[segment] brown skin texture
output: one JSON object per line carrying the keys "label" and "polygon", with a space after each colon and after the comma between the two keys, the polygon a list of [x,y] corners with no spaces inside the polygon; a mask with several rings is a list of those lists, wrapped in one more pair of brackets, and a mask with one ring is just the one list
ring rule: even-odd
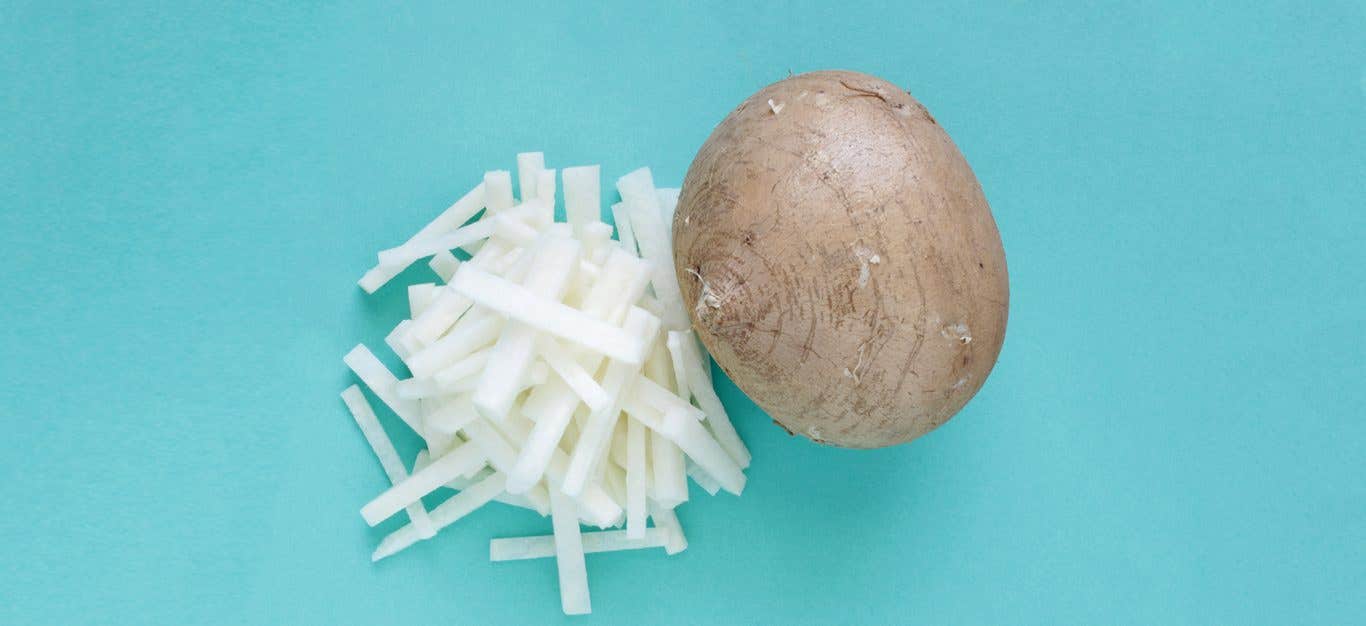
{"label": "brown skin texture", "polygon": [[984,383],[1000,352],[1007,322],[1008,282],[1003,247],[991,212],[974,174],[949,137],[919,102],[889,82],[854,71],[822,71],[790,77],[758,91],[721,122],[704,144],[686,175],[673,223],[675,259],[684,298],[702,340],[725,373],[781,426],[820,443],[859,449],[904,443],[935,429],[959,411]]}

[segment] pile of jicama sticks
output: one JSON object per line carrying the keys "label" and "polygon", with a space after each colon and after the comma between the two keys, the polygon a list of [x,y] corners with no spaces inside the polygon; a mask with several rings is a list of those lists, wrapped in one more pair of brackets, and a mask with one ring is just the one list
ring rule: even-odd
{"label": "pile of jicama sticks", "polygon": [[[520,200],[514,200],[511,172],[495,171],[403,244],[379,253],[379,262],[358,283],[371,293],[423,258],[444,282],[409,285],[410,319],[401,320],[385,340],[412,375],[400,380],[362,344],[343,359],[364,385],[426,443],[408,472],[359,387],[353,385],[341,394],[393,486],[360,509],[370,526],[402,512],[409,522],[384,538],[372,556],[375,561],[412,546],[492,500],[552,516],[552,535],[491,540],[492,561],[556,557],[562,606],[568,615],[590,612],[584,553],[657,547],[672,555],[688,545],[673,509],[688,499],[688,476],[708,493],[741,493],[750,456],[712,388],[708,359],[690,330],[672,260],[670,226],[678,190],[655,189],[649,169],[634,170],[615,183],[623,201],[610,207],[617,230],[601,221],[599,166],[570,167],[562,171],[565,222],[555,222],[556,171],[545,167],[541,152],[517,155]],[[429,511],[421,498],[444,487],[457,492]],[[603,529],[581,532],[580,524]]]}

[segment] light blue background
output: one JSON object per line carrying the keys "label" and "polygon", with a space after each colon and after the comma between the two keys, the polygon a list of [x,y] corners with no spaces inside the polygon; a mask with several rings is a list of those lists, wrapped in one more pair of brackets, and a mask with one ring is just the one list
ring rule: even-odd
{"label": "light blue background", "polygon": [[[488,538],[549,531],[548,520],[492,506],[415,550],[372,567],[367,556],[388,525],[368,530],[356,511],[385,481],[336,395],[351,379],[339,359],[358,340],[376,346],[404,309],[399,288],[366,299],[353,284],[380,248],[399,242],[493,167],[512,167],[514,152],[543,148],[552,167],[598,161],[611,177],[650,164],[661,182],[677,183],[713,124],[756,88],[793,72],[832,67],[867,70],[909,88],[949,130],[975,168],[994,209],[1008,252],[1013,291],[1009,335],[998,367],[983,391],[952,423],[913,445],[865,453],[821,448],[776,429],[727,381],[718,386],[756,458],[745,497],[697,497],[680,511],[692,546],[677,558],[641,553],[589,557],[595,623],[1230,624],[1357,623],[1366,612],[1366,295],[1366,9],[1361,2],[1143,3],[1139,6],[839,4],[534,6],[526,3],[309,4],[125,3],[117,8],[13,0],[0,5],[0,496],[0,623],[522,623],[561,620],[552,561],[488,564]],[[404,274],[402,283],[430,279],[425,268]]]}

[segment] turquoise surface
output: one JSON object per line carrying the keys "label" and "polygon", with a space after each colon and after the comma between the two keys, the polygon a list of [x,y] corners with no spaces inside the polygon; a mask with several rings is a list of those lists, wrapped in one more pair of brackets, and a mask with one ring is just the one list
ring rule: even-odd
{"label": "turquoise surface", "polygon": [[[589,556],[594,614],[578,624],[1347,624],[1366,614],[1366,90],[1366,7],[1361,2],[913,5],[906,3],[623,4],[437,3],[129,3],[11,2],[0,5],[0,473],[0,624],[478,624],[562,622],[552,561],[489,564],[489,538],[550,531],[549,521],[494,505],[428,543],[376,566],[367,557],[388,524],[369,530],[356,511],[386,482],[336,394],[353,381],[339,359],[356,341],[375,346],[405,309],[400,287],[365,298],[353,284],[379,249],[399,242],[473,184],[484,169],[512,166],[515,151],[543,149],[552,167],[599,161],[610,177],[649,164],[660,182],[676,184],[713,125],[754,89],[794,72],[833,67],[871,71],[906,87],[932,110],[972,163],[993,206],[1008,253],[1013,290],[1009,335],[998,367],[980,395],[950,424],[911,445],[865,453],[823,448],[779,430],[727,380],[717,386],[756,459],[744,497],[698,497],[679,510],[692,546],[674,559],[655,552]],[[431,279],[424,267],[403,275],[401,284]]]}

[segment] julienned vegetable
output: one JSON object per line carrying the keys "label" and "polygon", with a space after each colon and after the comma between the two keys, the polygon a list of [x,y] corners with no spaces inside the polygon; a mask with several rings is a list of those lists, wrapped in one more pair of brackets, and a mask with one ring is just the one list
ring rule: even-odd
{"label": "julienned vegetable", "polygon": [[[765,87],[736,108],[713,131],[690,166],[672,224],[678,281],[700,337],[732,380],[782,426],[818,442],[850,447],[878,447],[909,441],[943,424],[977,392],[992,369],[1004,340],[1009,296],[1005,257],[993,216],[973,172],[947,134],[923,106],[903,90],[883,80],[857,72],[829,71],[798,75]],[[707,410],[710,395],[698,393],[701,407]]]}
{"label": "julienned vegetable", "polygon": [[[611,241],[612,227],[601,222],[599,166],[571,167],[561,173],[567,223],[554,223],[555,170],[546,169],[541,152],[517,155],[520,201],[513,199],[511,172],[496,170],[407,241],[379,253],[379,263],[358,282],[371,293],[424,257],[444,284],[420,283],[407,287],[410,317],[399,322],[385,340],[412,375],[400,380],[363,344],[343,359],[365,386],[427,444],[408,472],[359,387],[351,386],[341,395],[393,485],[360,509],[364,521],[373,526],[403,511],[409,522],[383,539],[371,558],[379,561],[429,537],[487,503],[497,501],[551,517],[551,535],[494,539],[489,546],[492,561],[556,557],[563,610],[571,615],[591,611],[584,553],[657,547],[672,555],[688,545],[673,509],[688,499],[688,476],[711,495],[722,489],[737,495],[743,490],[750,456],[711,387],[709,365],[690,330],[672,259],[669,230],[678,190],[655,189],[649,169],[634,170],[616,182],[623,201],[612,208],[620,239]],[[428,512],[422,498],[444,488],[457,492]],[[624,529],[580,532],[580,524],[607,529],[624,525]]]}

